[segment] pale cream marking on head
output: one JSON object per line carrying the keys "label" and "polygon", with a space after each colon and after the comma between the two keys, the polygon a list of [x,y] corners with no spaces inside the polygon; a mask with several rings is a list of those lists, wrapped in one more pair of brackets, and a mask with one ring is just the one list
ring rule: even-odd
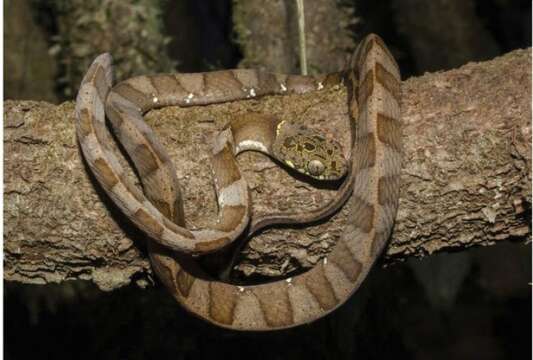
{"label": "pale cream marking on head", "polygon": [[247,189],[246,185],[245,180],[241,178],[241,179],[231,184],[220,190],[218,199],[218,203],[220,207],[227,206],[237,206],[241,205],[245,206],[247,197],[246,190]]}
{"label": "pale cream marking on head", "polygon": [[285,124],[285,120],[284,120],[279,123],[278,124],[276,128],[276,135],[279,135],[281,131],[282,126]]}
{"label": "pale cream marking on head", "polygon": [[292,285],[292,276],[291,278],[287,278],[286,281],[288,285]]}
{"label": "pale cream marking on head", "polygon": [[256,95],[255,89],[254,88],[250,88],[249,92],[249,96],[251,97],[255,97]]}
{"label": "pale cream marking on head", "polygon": [[258,141],[252,140],[243,140],[236,145],[236,152],[238,153],[242,151],[243,150],[255,150],[267,153],[268,151],[267,147],[262,143]]}
{"label": "pale cream marking on head", "polygon": [[280,86],[282,92],[286,92],[287,90],[287,88],[285,84],[281,83]]}

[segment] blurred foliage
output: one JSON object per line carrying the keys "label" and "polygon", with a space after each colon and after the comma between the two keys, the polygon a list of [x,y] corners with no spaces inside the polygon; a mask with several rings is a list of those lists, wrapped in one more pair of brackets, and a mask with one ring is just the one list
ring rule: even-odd
{"label": "blurred foliage", "polygon": [[32,6],[31,0],[6,0],[3,5],[5,14],[10,15],[4,17],[4,99],[13,99],[43,100],[51,102],[57,102],[56,95],[53,90],[55,85],[55,79],[57,72],[56,60],[48,54],[48,46],[47,35],[35,20],[35,12]]}
{"label": "blurred foliage", "polygon": [[232,40],[233,26],[231,15],[233,9],[229,0],[209,1],[181,0],[167,0],[163,6],[163,21],[167,33],[173,35],[168,47],[168,52],[170,57],[179,61],[178,68],[180,72],[191,72],[210,71],[221,69],[234,68],[242,56],[238,48]]}
{"label": "blurred foliage", "polygon": [[66,98],[74,97],[82,77],[94,58],[101,53],[110,52],[114,59],[116,79],[120,80],[128,78],[134,75],[164,72],[172,72],[177,64],[167,56],[166,47],[171,38],[162,34],[161,8],[164,0],[135,0],[131,1],[111,0],[95,0],[91,1],[77,0],[56,0],[47,4],[57,18],[57,33],[52,38],[52,45],[49,51],[57,58],[60,68],[60,75],[58,79],[58,90]]}
{"label": "blurred foliage", "polygon": [[[278,1],[266,2],[262,0],[233,0],[233,11],[234,41],[240,46],[243,56],[238,66],[245,68],[261,68],[280,73],[299,73],[300,69],[299,61],[300,53],[297,7],[295,1]],[[356,34],[356,29],[361,19],[354,3],[344,0],[314,0],[305,4],[305,34],[307,61],[310,74],[315,74],[333,72],[343,68],[355,47],[357,40],[362,38],[362,34]]]}

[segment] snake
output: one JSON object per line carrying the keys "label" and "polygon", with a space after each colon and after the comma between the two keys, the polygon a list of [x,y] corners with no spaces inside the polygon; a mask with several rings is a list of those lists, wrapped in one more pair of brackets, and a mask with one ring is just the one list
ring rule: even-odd
{"label": "snake", "polygon": [[[154,107],[175,105],[182,106],[202,105],[251,98],[258,96],[316,91],[339,81],[339,74],[308,76],[272,74],[254,70],[227,70],[205,73],[144,76],[131,79],[112,87],[111,57],[107,53],[96,58],[82,81],[76,101],[76,131],[84,158],[100,184],[126,216],[153,240],[148,242],[150,258],[155,272],[174,298],[191,313],[215,325],[236,330],[264,331],[288,328],[311,322],[328,314],[346,301],[359,287],[385,246],[391,234],[399,202],[402,144],[400,112],[401,79],[398,65],[380,37],[371,33],[359,44],[352,57],[350,68],[344,73],[350,90],[348,100],[352,134],[350,162],[344,165],[341,158],[335,158],[335,165],[327,161],[330,157],[317,158],[289,159],[294,168],[317,178],[327,178],[331,168],[336,179],[346,173],[344,182],[334,200],[306,218],[313,218],[338,208],[348,197],[350,213],[345,228],[330,253],[309,270],[288,278],[256,285],[241,286],[218,281],[202,271],[192,255],[216,251],[234,240],[231,236],[250,228],[252,232],[268,223],[299,221],[298,216],[267,216],[250,224],[250,202],[247,187],[235,163],[235,154],[247,147],[256,150],[274,151],[275,145],[270,141],[282,133],[284,121],[261,115],[245,117],[222,130],[215,139],[212,152],[212,162],[219,207],[219,217],[215,227],[195,232],[186,230],[182,202],[177,180],[168,156],[142,118],[143,113]],[[106,114],[140,175],[144,193],[126,179],[123,169],[110,147],[111,137],[105,123]],[[289,126],[288,135],[280,135],[283,145],[279,152],[308,143],[315,145],[334,144],[324,148],[327,155],[339,154],[339,145],[301,128],[302,135]],[[239,124],[247,128],[248,137],[240,150],[238,131]],[[269,139],[257,137],[258,133],[271,134]]]}
{"label": "snake", "polygon": [[[250,203],[248,187],[239,170],[235,157],[239,153],[250,150],[260,151],[278,159],[297,171],[320,180],[337,180],[347,172],[348,163],[342,156],[342,146],[332,139],[326,139],[317,131],[266,115],[250,114],[233,120],[215,138],[211,156],[219,213],[215,224],[204,229],[190,230],[176,224],[183,216],[183,204],[175,170],[169,157],[149,126],[143,120],[143,114],[154,108],[171,105],[190,106],[237,100],[270,94],[299,93],[326,87],[339,81],[339,75],[316,78],[277,75],[249,70],[236,70],[191,74],[163,74],[132,78],[118,84],[110,90],[112,81],[111,56],[105,53],[96,59],[88,71],[78,94],[78,136],[85,158],[99,182],[122,211],[142,230],[159,243],[176,251],[198,255],[209,253],[229,245],[248,227],[250,220]],[[124,171],[109,146],[110,140],[105,127],[105,114],[109,118],[117,137],[137,168],[146,196],[124,177]],[[282,222],[297,223],[305,220],[295,215],[281,214],[277,216],[257,217],[249,228],[253,233],[270,224]],[[322,211],[318,210],[306,218],[312,220],[321,216]],[[327,208],[333,209],[338,201]],[[350,190],[345,186],[345,195]]]}

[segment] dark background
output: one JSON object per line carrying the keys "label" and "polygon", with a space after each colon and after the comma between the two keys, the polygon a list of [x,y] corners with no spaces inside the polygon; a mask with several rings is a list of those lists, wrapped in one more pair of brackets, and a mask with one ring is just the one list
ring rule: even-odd
{"label": "dark background", "polygon": [[[531,359],[531,245],[517,239],[489,247],[475,248],[455,253],[433,255],[422,260],[412,259],[404,263],[373,271],[363,286],[349,302],[331,315],[308,326],[269,334],[239,333],[215,328],[186,314],[160,286],[143,289],[132,286],[108,293],[100,292],[93,284],[79,281],[43,286],[5,283],[4,308],[5,359],[51,358],[106,359],[205,359],[220,356],[224,358],[283,359],[376,359],[380,358],[417,359]],[[400,63],[403,78],[459,66],[469,61],[487,60],[515,49],[531,47],[531,2],[527,0],[488,0],[464,1],[472,6],[469,18],[452,12],[433,17],[429,16],[422,1],[358,1],[355,13],[363,20],[351,27],[354,39],[370,32],[379,33],[392,48]],[[80,74],[75,59],[86,54],[69,22],[90,10],[75,8],[67,1],[5,0],[4,5],[4,94],[7,99],[45,100],[56,103],[72,99]],[[169,40],[167,44],[146,47],[144,60],[128,67],[124,62],[125,76],[134,72],[175,70],[186,72],[236,67],[242,58],[242,50],[234,40],[231,1],[154,1],[162,5],[159,25],[144,24],[148,37],[161,38],[160,27]],[[445,36],[458,26],[475,30],[477,35],[468,46],[459,46],[462,40]],[[133,49],[139,35],[133,28],[120,36],[132,36],[124,41]],[[430,27],[442,29],[442,37],[427,40]],[[141,6],[135,16],[144,16]]]}

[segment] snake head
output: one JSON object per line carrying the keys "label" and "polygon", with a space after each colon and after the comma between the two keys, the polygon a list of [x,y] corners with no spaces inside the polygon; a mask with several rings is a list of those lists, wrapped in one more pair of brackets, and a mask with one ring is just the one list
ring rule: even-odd
{"label": "snake head", "polygon": [[278,134],[278,138],[273,147],[275,157],[291,168],[303,174],[319,180],[338,180],[347,172],[348,164],[343,154],[342,146],[335,140],[326,138],[319,132],[307,128],[299,127],[298,131],[287,134]]}

